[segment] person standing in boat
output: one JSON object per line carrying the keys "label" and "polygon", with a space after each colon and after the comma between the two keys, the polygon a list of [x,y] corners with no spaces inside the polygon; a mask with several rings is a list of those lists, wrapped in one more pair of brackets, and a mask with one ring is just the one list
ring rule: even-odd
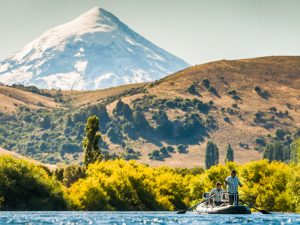
{"label": "person standing in boat", "polygon": [[231,175],[226,178],[225,181],[225,185],[227,186],[227,190],[229,199],[229,204],[232,205],[238,205],[239,203],[238,186],[242,187],[242,185],[240,181],[236,175],[236,171],[234,170],[232,170],[231,173]]}
{"label": "person standing in boat", "polygon": [[216,183],[216,188],[214,188],[210,191],[209,196],[211,200],[212,198],[213,203],[217,206],[220,206],[223,202],[222,203],[222,198],[224,191],[222,188],[222,184],[219,182]]}

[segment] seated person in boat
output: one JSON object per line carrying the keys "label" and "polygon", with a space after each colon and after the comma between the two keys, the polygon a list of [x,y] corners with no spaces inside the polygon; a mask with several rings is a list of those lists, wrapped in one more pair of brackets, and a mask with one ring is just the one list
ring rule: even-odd
{"label": "seated person in boat", "polygon": [[216,184],[216,188],[214,188],[210,191],[209,196],[211,200],[210,203],[214,203],[216,206],[220,206],[223,202],[222,203],[222,198],[224,191],[222,188],[222,186],[220,182],[217,182]]}
{"label": "seated person in boat", "polygon": [[240,181],[236,175],[236,171],[234,170],[232,170],[231,173],[231,175],[226,178],[225,181],[225,185],[227,186],[227,190],[229,199],[229,204],[232,205],[238,205],[239,201],[238,188],[239,186],[242,187],[242,185]]}

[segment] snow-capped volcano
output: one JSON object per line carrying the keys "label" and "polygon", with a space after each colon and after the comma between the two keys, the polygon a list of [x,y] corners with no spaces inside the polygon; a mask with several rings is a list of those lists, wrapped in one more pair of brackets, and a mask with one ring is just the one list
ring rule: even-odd
{"label": "snow-capped volcano", "polygon": [[10,57],[0,63],[0,82],[7,84],[17,84],[32,85],[45,89],[86,90],[104,88],[125,84],[156,80],[166,75],[190,66],[186,62],[158,47],[135,32],[113,15],[103,9],[96,7],[87,12],[70,22],[54,28],[46,32]]}

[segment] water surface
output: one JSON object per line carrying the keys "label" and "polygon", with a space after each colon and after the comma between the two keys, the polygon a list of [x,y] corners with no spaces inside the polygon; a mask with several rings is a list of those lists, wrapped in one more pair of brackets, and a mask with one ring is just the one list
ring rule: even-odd
{"label": "water surface", "polygon": [[265,215],[258,213],[254,213],[250,215],[203,215],[189,214],[179,215],[173,212],[0,212],[0,224],[114,224],[118,225],[143,224],[201,224],[205,225],[220,224],[270,224],[274,225],[295,224],[300,224],[300,214],[279,213],[275,213],[271,215]]}

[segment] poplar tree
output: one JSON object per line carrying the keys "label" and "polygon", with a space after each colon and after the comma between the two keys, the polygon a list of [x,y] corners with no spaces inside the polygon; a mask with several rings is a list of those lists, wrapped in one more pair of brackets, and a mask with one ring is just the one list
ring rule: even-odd
{"label": "poplar tree", "polygon": [[233,162],[234,160],[234,153],[232,148],[230,144],[228,143],[226,155],[226,159],[225,162]]}
{"label": "poplar tree", "polygon": [[[296,141],[295,139],[291,145],[291,158],[293,162],[300,164],[300,138],[297,138]],[[300,129],[299,132],[300,134]]]}
{"label": "poplar tree", "polygon": [[264,153],[263,158],[267,159],[270,161],[289,161],[291,157],[291,150],[289,146],[285,146],[279,142],[278,141],[274,143],[272,143],[267,145],[265,150]]}
{"label": "poplar tree", "polygon": [[209,169],[211,166],[216,165],[219,163],[219,151],[217,145],[211,141],[208,141],[207,143],[205,155],[205,163],[206,169]]}
{"label": "poplar tree", "polygon": [[99,140],[102,140],[101,135],[99,132],[99,119],[95,116],[90,116],[87,121],[87,123],[85,129],[85,133],[86,135],[82,143],[82,144],[84,151],[84,163],[87,167],[90,163],[93,163],[97,161],[101,161],[103,158],[99,146]]}

